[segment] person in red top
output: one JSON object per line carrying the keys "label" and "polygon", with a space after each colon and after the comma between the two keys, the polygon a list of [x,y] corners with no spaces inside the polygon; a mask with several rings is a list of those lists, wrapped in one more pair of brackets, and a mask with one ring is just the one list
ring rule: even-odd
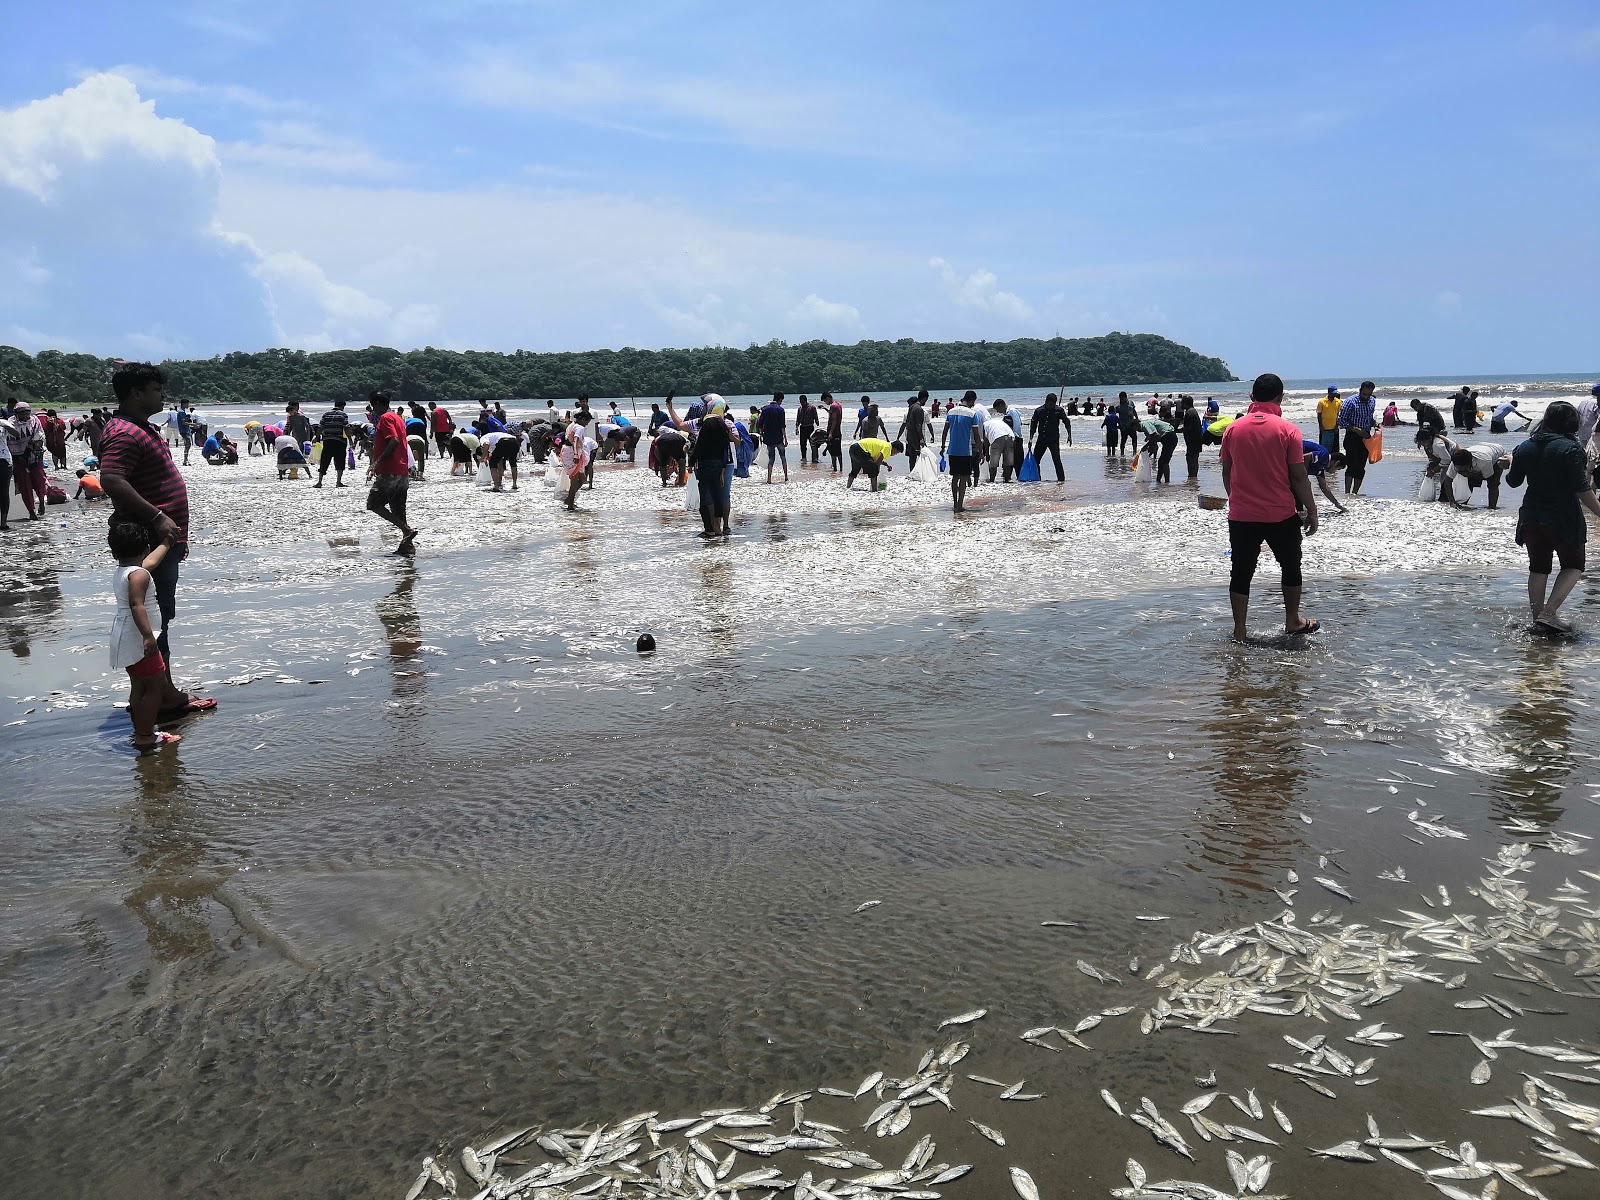
{"label": "person in red top", "polygon": [[216,708],[217,700],[189,694],[173,685],[169,633],[175,613],[179,566],[188,554],[189,510],[186,484],[161,430],[149,424],[149,418],[163,410],[166,401],[164,372],[149,363],[121,363],[117,365],[110,382],[120,407],[107,419],[100,437],[99,458],[100,483],[113,505],[113,519],[131,520],[146,526],[155,542],[171,542],[172,549],[151,572],[161,623],[157,643],[165,667],[158,722]]}
{"label": "person in red top", "polygon": [[441,459],[447,455],[449,438],[454,427],[449,411],[431,400],[428,405],[432,432],[438,449],[438,454]]}
{"label": "person in red top", "polygon": [[367,509],[401,530],[402,538],[394,554],[409,556],[414,555],[414,546],[418,531],[407,523],[406,510],[410,468],[407,436],[403,417],[390,409],[391,399],[386,392],[374,391],[369,396],[376,427],[367,476],[372,482],[367,502]]}
{"label": "person in red top", "polygon": [[1318,515],[1305,464],[1300,429],[1280,415],[1284,386],[1278,375],[1261,374],[1252,385],[1252,402],[1246,415],[1234,421],[1224,433],[1220,450],[1223,484],[1228,495],[1229,533],[1232,561],[1229,589],[1236,641],[1246,641],[1250,586],[1264,541],[1281,567],[1286,632],[1292,636],[1317,632],[1319,621],[1302,619],[1299,610],[1302,587],[1302,510],[1304,514],[1304,537],[1314,536],[1318,528]]}

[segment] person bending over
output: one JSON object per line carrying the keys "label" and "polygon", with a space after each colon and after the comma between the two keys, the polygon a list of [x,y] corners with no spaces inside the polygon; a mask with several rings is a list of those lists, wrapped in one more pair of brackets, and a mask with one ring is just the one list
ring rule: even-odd
{"label": "person bending over", "polygon": [[[1471,492],[1481,485],[1487,483],[1488,509],[1497,509],[1502,476],[1511,464],[1511,458],[1501,444],[1484,442],[1458,446],[1449,454],[1449,464],[1444,471],[1441,494],[1443,499],[1460,509],[1468,509]],[[1454,488],[1455,480],[1465,480],[1468,499],[1457,500]]]}

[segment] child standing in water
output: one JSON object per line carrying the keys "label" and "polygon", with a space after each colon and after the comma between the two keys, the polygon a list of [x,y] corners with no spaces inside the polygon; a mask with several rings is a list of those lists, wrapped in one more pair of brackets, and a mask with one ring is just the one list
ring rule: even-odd
{"label": "child standing in water", "polygon": [[141,750],[158,748],[181,740],[178,734],[155,731],[155,723],[163,693],[165,666],[149,618],[146,602],[152,580],[151,572],[163,561],[170,549],[170,538],[152,548],[149,529],[135,522],[113,520],[107,542],[119,565],[113,583],[117,607],[111,634],[111,666],[128,670],[131,687],[129,709],[134,728],[133,745]]}

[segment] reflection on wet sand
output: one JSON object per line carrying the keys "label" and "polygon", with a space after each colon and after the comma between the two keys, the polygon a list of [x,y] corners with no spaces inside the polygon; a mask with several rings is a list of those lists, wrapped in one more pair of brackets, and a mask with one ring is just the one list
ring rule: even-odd
{"label": "reflection on wet sand", "polygon": [[[205,838],[195,824],[195,812],[188,802],[185,778],[188,772],[176,754],[136,756],[134,764],[140,791],[123,845],[140,877],[123,902],[144,927],[153,963],[171,964],[220,951],[217,937],[211,925],[216,891],[227,874],[210,860]],[[149,971],[141,971],[133,986],[137,992],[148,982]]]}
{"label": "reflection on wet sand", "polygon": [[45,542],[30,547],[8,545],[5,564],[0,565],[0,635],[16,658],[31,657],[33,640],[56,637],[65,631],[64,601],[60,584],[63,561],[62,551],[54,543]]}
{"label": "reflection on wet sand", "polygon": [[1273,885],[1293,858],[1302,840],[1294,812],[1309,803],[1302,731],[1296,723],[1307,707],[1306,677],[1318,661],[1308,654],[1275,654],[1269,659],[1228,644],[1215,649],[1219,670],[1215,725],[1202,734],[1210,744],[1215,800],[1198,811],[1198,859],[1190,869],[1213,875],[1238,888],[1256,892]]}
{"label": "reflection on wet sand", "polygon": [[393,697],[390,709],[403,718],[423,716],[426,690],[426,674],[422,660],[422,629],[414,595],[418,574],[414,559],[398,559],[395,567],[396,585],[392,592],[378,600],[376,611],[383,628],[393,677]]}
{"label": "reflection on wet sand", "polygon": [[1491,783],[1496,818],[1531,820],[1547,827],[1554,825],[1566,810],[1559,802],[1575,765],[1572,749],[1573,687],[1562,665],[1567,656],[1563,646],[1540,638],[1523,645],[1521,659],[1501,682],[1511,701],[1491,728],[1501,751],[1511,762],[1493,775]]}

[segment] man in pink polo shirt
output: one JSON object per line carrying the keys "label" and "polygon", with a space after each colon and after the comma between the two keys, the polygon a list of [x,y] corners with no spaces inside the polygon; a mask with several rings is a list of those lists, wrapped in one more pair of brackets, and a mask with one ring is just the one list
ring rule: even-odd
{"label": "man in pink polo shirt", "polygon": [[1321,622],[1301,619],[1299,608],[1301,594],[1302,510],[1306,538],[1318,530],[1318,514],[1304,461],[1301,430],[1281,416],[1283,382],[1276,374],[1262,374],[1252,385],[1252,402],[1246,415],[1232,423],[1223,435],[1220,451],[1223,485],[1229,496],[1229,533],[1232,561],[1229,589],[1236,641],[1246,641],[1250,586],[1264,542],[1271,550],[1281,567],[1286,632],[1292,636],[1317,632]]}

